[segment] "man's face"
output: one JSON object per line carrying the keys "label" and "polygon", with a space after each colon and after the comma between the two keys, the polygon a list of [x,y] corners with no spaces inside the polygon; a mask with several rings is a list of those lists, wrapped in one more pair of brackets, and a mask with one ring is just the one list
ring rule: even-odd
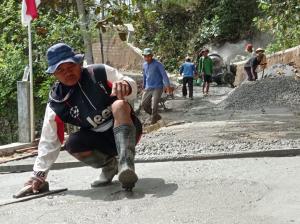
{"label": "man's face", "polygon": [[204,57],[208,57],[207,56],[209,52],[208,51],[204,51],[203,54]]}
{"label": "man's face", "polygon": [[151,63],[153,57],[150,53],[150,55],[144,55],[144,59],[147,63]]}
{"label": "man's face", "polygon": [[78,64],[77,64],[70,62],[66,62],[68,63],[63,63],[60,65],[59,65],[54,74],[55,77],[62,83],[67,86],[71,86],[76,85],[80,78],[81,72],[81,66]]}

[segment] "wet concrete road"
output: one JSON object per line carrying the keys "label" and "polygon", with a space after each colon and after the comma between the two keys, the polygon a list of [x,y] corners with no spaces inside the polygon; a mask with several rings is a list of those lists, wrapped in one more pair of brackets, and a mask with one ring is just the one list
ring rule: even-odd
{"label": "wet concrete road", "polygon": [[[63,194],[41,198],[25,202],[0,207],[0,223],[16,224],[24,223],[63,224],[118,223],[122,224],[131,223],[163,224],[167,223],[228,224],[277,224],[300,223],[300,157],[281,158],[237,159],[202,161],[150,163],[136,165],[137,172],[140,178],[132,194],[121,191],[119,183],[115,180],[112,185],[103,188],[91,189],[90,184],[100,171],[87,167],[51,171],[48,177],[51,189],[66,187],[70,189]],[[30,173],[21,173],[19,174],[4,174],[0,175],[1,190],[0,195],[0,204],[11,199],[11,195],[20,188]]]}

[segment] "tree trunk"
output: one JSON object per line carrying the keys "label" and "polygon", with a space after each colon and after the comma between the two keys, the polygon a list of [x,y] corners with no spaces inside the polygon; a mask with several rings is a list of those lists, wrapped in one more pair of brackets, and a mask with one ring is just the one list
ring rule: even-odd
{"label": "tree trunk", "polygon": [[85,49],[85,58],[87,62],[87,64],[92,64],[94,63],[93,56],[92,47],[91,36],[89,32],[88,31],[88,23],[84,5],[83,0],[76,0],[77,7],[80,19],[80,25],[84,43]]}
{"label": "tree trunk", "polygon": [[103,42],[103,37],[101,29],[99,29],[99,35],[100,49],[101,52],[102,64],[106,63],[105,62],[104,57]]}

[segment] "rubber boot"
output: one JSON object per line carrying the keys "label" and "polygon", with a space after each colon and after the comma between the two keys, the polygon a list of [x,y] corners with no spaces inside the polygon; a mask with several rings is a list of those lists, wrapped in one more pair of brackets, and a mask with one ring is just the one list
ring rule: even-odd
{"label": "rubber boot", "polygon": [[138,178],[135,172],[134,163],[135,150],[136,138],[136,131],[135,126],[131,125],[122,125],[113,129],[115,138],[116,147],[118,152],[119,158],[119,164],[118,171],[119,169],[119,174],[118,178],[122,186],[125,190],[127,190],[131,191],[138,179]]}
{"label": "rubber boot", "polygon": [[69,152],[70,154],[80,161],[94,168],[102,168],[102,171],[100,175],[100,178],[92,183],[91,182],[91,187],[98,187],[111,183],[112,179],[113,179],[114,175],[116,175],[118,171],[117,162],[116,158],[113,157],[96,150],[92,150],[94,151],[87,151],[75,153]]}
{"label": "rubber boot", "polygon": [[153,124],[157,123],[157,121],[161,120],[161,116],[158,114],[154,115],[152,115],[151,118],[151,124]]}
{"label": "rubber boot", "polygon": [[101,173],[98,180],[95,180],[92,184],[91,182],[91,187],[98,187],[105,186],[111,183],[113,178],[118,172],[118,163],[115,157],[112,157],[102,169]]}

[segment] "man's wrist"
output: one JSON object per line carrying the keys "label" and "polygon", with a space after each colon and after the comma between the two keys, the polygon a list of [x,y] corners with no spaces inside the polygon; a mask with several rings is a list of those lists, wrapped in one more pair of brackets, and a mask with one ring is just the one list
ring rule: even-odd
{"label": "man's wrist", "polygon": [[32,176],[31,174],[31,178],[34,180],[37,180],[41,182],[44,182],[47,176],[47,172],[43,171],[33,171]]}

